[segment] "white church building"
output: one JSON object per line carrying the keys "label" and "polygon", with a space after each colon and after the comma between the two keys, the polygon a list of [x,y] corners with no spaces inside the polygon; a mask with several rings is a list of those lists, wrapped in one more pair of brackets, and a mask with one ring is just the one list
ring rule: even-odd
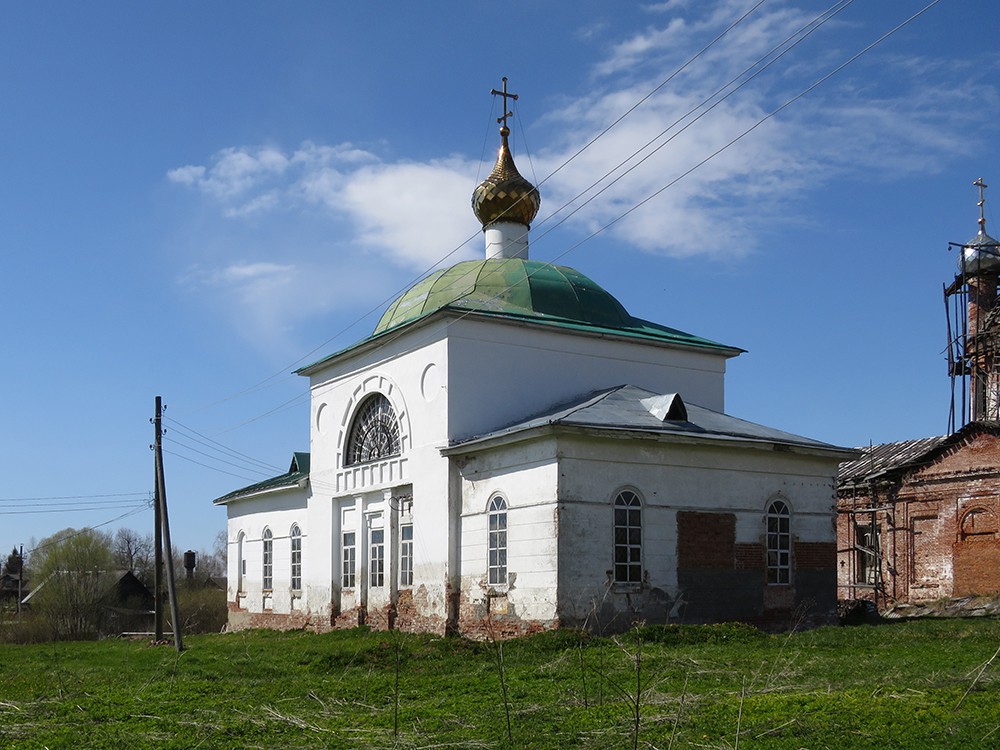
{"label": "white church building", "polygon": [[794,616],[825,623],[836,616],[835,482],[839,463],[853,452],[729,416],[723,412],[726,362],[742,350],[631,316],[613,296],[576,270],[528,259],[528,229],[540,205],[539,191],[518,173],[509,149],[507,119],[503,118],[497,165],[473,193],[473,209],[484,227],[486,257],[434,272],[393,301],[369,337],[298,371],[310,381],[310,452],[294,454],[289,472],[214,500],[227,510],[229,627],[311,628],[319,631],[360,625],[440,633],[515,635],[564,626],[619,631],[634,622],[701,622],[734,620],[777,626]]}

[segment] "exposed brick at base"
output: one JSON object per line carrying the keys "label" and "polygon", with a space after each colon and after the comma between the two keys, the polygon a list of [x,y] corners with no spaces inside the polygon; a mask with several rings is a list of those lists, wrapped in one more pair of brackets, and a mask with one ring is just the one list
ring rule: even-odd
{"label": "exposed brick at base", "polygon": [[793,547],[793,563],[796,570],[817,570],[836,571],[836,543],[814,543],[794,542]]}
{"label": "exposed brick at base", "polygon": [[739,570],[756,570],[763,571],[766,566],[766,559],[763,545],[750,543],[737,543],[735,546],[735,567]]}
{"label": "exposed brick at base", "polygon": [[296,612],[289,614],[281,614],[270,612],[250,612],[231,602],[228,605],[229,615],[227,629],[232,630],[257,629],[290,630],[308,630],[318,632],[324,632],[330,630],[330,624],[328,619],[309,616],[301,612]]}

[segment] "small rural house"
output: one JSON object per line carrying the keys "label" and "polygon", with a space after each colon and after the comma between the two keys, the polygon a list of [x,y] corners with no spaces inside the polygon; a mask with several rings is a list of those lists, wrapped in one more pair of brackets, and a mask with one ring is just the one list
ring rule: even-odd
{"label": "small rural house", "polygon": [[730,416],[723,411],[726,362],[742,350],[635,317],[599,284],[570,268],[528,259],[528,229],[541,204],[538,192],[515,168],[504,118],[496,167],[473,192],[473,208],[485,232],[486,256],[431,273],[392,302],[368,338],[299,370],[310,382],[310,452],[294,453],[288,473],[217,498],[229,517],[229,627],[338,628],[359,625],[441,633],[516,635],[565,625],[615,631],[635,622],[740,620],[764,624],[783,623],[795,613],[822,623],[836,614],[836,554],[833,513],[837,465],[852,452]]}

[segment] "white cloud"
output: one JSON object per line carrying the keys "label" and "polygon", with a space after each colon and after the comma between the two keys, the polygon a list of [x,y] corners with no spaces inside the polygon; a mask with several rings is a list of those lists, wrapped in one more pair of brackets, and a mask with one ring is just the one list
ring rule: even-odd
{"label": "white cloud", "polygon": [[[602,230],[635,249],[681,257],[734,256],[753,251],[763,231],[779,222],[798,221],[807,193],[840,176],[869,180],[936,168],[941,159],[967,148],[965,125],[950,117],[956,110],[971,119],[996,110],[996,88],[925,57],[895,53],[866,57],[758,128],[763,117],[803,90],[882,31],[869,28],[870,39],[853,39],[858,29],[837,20],[681,133],[675,122],[813,17],[789,3],[761,8],[542,185],[543,203],[531,237],[535,257],[553,258],[590,232]],[[276,336],[288,323],[341,306],[367,301],[440,260],[470,237],[475,239],[448,262],[480,254],[479,228],[468,206],[479,164],[461,156],[416,162],[389,160],[349,142],[331,145],[307,141],[291,149],[269,145],[225,148],[201,165],[185,165],[166,173],[169,181],[205,194],[233,226],[272,227],[272,235],[258,240],[256,254],[247,252],[242,238],[230,241],[232,256],[259,260],[217,259],[219,270],[202,276],[227,292],[227,300]],[[586,96],[548,111],[533,126],[533,165],[540,178],[552,172],[647,94],[748,8],[744,0],[705,4],[672,0],[645,8],[660,15],[643,30],[622,36],[592,68]],[[558,235],[545,232],[595,193],[577,197],[587,186],[649,155],[648,159],[568,219]],[[700,163],[750,129],[750,134],[700,167]],[[646,142],[653,143],[636,157],[630,156]],[[372,263],[372,252],[389,264]]]}

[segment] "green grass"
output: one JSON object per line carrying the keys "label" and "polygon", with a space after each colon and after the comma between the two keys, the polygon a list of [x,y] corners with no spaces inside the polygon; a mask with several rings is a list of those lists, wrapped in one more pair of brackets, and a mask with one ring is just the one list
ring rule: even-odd
{"label": "green grass", "polygon": [[632,748],[637,654],[641,649],[639,748],[671,748],[967,748],[1000,746],[1000,658],[972,682],[1000,644],[1000,621],[917,621],[851,628],[826,628],[789,635],[768,635],[737,625],[648,627],[613,640],[563,631],[505,643],[504,652],[514,743],[509,743],[494,652],[488,643],[360,630],[327,634],[253,632],[189,637],[182,655],[169,647],[124,640],[0,646],[0,747],[25,748],[461,748]]}

